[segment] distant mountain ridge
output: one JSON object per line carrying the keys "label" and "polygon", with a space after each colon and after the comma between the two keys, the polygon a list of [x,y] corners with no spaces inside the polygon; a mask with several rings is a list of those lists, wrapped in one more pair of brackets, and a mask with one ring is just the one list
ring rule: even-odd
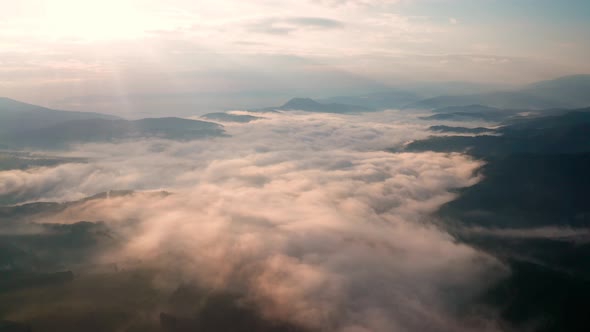
{"label": "distant mountain ridge", "polygon": [[19,131],[37,129],[67,121],[76,120],[101,119],[116,120],[121,118],[114,116],[105,114],[88,112],[80,112],[56,110],[40,106],[30,104],[18,101],[8,98],[0,97],[0,134]]}
{"label": "distant mountain ridge", "polygon": [[276,109],[285,110],[298,110],[310,112],[327,113],[343,113],[366,112],[373,110],[366,107],[355,105],[344,104],[338,103],[321,103],[314,100],[310,98],[293,98],[286,103]]}
{"label": "distant mountain ridge", "polygon": [[188,140],[223,135],[223,127],[215,123],[171,117],[169,118],[150,118],[131,121],[125,120],[92,119],[84,120],[73,120],[42,128],[23,132],[9,136],[8,140],[13,142],[12,146],[18,147],[59,148],[69,144],[97,142],[108,142],[141,138],[158,138],[174,140]]}
{"label": "distant mountain ridge", "polygon": [[0,146],[6,148],[61,148],[69,144],[95,142],[105,142],[137,138],[159,138],[175,140],[189,140],[224,135],[223,127],[216,123],[172,117],[162,118],[149,118],[131,121],[108,115],[97,113],[74,112],[54,110],[21,102],[3,97],[0,101]]}
{"label": "distant mountain ridge", "polygon": [[409,84],[404,88],[392,88],[387,91],[377,92],[354,96],[339,96],[315,99],[297,97],[290,100],[282,106],[265,108],[257,111],[288,110],[301,110],[311,112],[336,113],[345,113],[364,112],[372,110],[399,109],[414,110],[432,110],[459,107],[469,107],[480,106],[483,112],[485,107],[490,109],[531,110],[558,109],[568,108],[572,109],[590,106],[590,75],[573,75],[535,83],[516,88],[508,88],[504,86],[502,90],[497,86],[479,86],[475,83],[470,84],[448,83],[453,84],[452,88],[444,89],[432,83],[430,89],[428,84]]}
{"label": "distant mountain ridge", "polygon": [[571,107],[572,105],[562,102],[522,92],[510,91],[496,92],[472,95],[450,96],[441,96],[427,99],[404,106],[405,109],[434,109],[459,106],[466,106],[476,104],[497,108],[502,108],[531,109],[535,110],[549,108]]}
{"label": "distant mountain ridge", "polygon": [[481,93],[465,95],[445,95],[422,100],[406,105],[404,109],[437,109],[441,108],[472,105],[477,104],[495,108],[510,109],[536,110],[554,108],[581,108],[590,106],[590,75],[574,75],[530,84],[519,89]]}
{"label": "distant mountain ridge", "polygon": [[440,108],[435,109],[431,112],[436,113],[452,113],[461,112],[469,113],[492,112],[496,112],[501,110],[501,109],[494,107],[487,106],[478,104],[473,104],[471,105],[451,106]]}
{"label": "distant mountain ridge", "polygon": [[415,92],[402,90],[393,89],[391,90],[382,92],[378,92],[357,96],[339,96],[321,99],[317,102],[326,103],[331,103],[355,105],[378,110],[396,108],[400,108],[408,104],[416,102],[424,99],[424,96]]}
{"label": "distant mountain ridge", "polygon": [[585,107],[590,106],[590,75],[572,75],[530,84],[523,89],[523,91],[536,96],[540,96],[578,107]]}

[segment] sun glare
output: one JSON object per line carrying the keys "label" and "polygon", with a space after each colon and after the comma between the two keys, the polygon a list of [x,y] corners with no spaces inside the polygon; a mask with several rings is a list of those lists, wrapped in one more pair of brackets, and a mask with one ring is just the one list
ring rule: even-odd
{"label": "sun glare", "polygon": [[45,2],[44,31],[55,38],[72,38],[92,40],[127,38],[137,37],[154,25],[143,11],[134,2],[128,1],[107,0],[97,1],[59,0],[54,0]]}

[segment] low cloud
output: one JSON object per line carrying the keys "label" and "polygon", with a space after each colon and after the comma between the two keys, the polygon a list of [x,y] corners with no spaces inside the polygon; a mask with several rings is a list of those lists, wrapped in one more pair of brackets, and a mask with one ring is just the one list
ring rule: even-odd
{"label": "low cloud", "polygon": [[192,282],[214,289],[237,291],[265,317],[290,322],[313,329],[329,331],[429,331],[494,330],[494,323],[473,324],[472,315],[458,310],[489,285],[506,274],[506,269],[496,259],[456,242],[449,234],[430,223],[431,213],[455,196],[448,190],[473,184],[479,180],[474,174],[480,163],[460,154],[418,153],[387,153],[384,149],[428,134],[422,128],[394,111],[359,116],[347,116],[303,113],[267,114],[265,120],[228,126],[231,137],[192,142],[146,141],[117,144],[84,145],[64,155],[92,158],[88,164],[68,164],[26,171],[0,172],[0,195],[21,195],[23,199],[70,200],[108,189],[163,189],[173,191],[172,196],[134,195],[87,201],[50,216],[44,216],[43,222],[69,222],[102,220],[125,240],[123,245],[100,253],[97,260],[106,263],[140,258],[161,272],[157,287],[171,288]]}

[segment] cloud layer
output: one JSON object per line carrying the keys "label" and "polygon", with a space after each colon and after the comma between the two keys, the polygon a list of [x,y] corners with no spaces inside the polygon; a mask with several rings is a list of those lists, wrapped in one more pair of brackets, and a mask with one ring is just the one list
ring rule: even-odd
{"label": "cloud layer", "polygon": [[192,282],[211,288],[236,291],[267,318],[289,321],[309,328],[328,331],[430,331],[493,330],[493,324],[466,310],[465,305],[488,285],[507,273],[502,265],[490,257],[456,241],[430,222],[430,213],[454,196],[448,190],[469,185],[479,180],[472,174],[480,163],[458,154],[414,153],[394,154],[381,150],[425,134],[420,127],[402,119],[398,113],[387,112],[360,116],[349,116],[295,113],[266,115],[267,119],[226,127],[231,137],[185,143],[150,141],[82,146],[64,154],[93,158],[88,164],[73,163],[27,171],[0,172],[0,195],[18,195],[25,200],[47,199],[68,200],[111,189],[165,189],[175,193],[169,196],[137,195],[89,201],[42,220],[49,222],[104,221],[126,240],[123,246],[99,253],[98,262],[116,262],[138,258],[162,272],[157,287],[170,288]]}

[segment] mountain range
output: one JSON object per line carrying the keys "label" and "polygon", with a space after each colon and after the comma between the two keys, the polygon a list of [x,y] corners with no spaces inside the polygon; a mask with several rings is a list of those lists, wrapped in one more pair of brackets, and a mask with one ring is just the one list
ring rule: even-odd
{"label": "mountain range", "polygon": [[[552,109],[554,111],[590,106],[590,75],[575,75],[539,82],[510,90],[496,91],[485,91],[493,87],[477,86],[471,89],[465,84],[456,85],[462,89],[425,89],[420,86],[408,85],[406,90],[399,88],[357,96],[341,96],[315,100],[310,98],[294,98],[280,106],[252,109],[251,112],[302,111],[324,113],[359,113],[387,109],[430,110],[437,114],[425,118],[431,120],[451,120],[468,121],[473,120],[496,121],[505,120],[522,112]],[[5,138],[0,142],[0,146],[7,146],[3,141],[12,134],[45,128],[75,120],[82,121],[71,125],[83,125],[86,120],[111,120],[112,122],[96,122],[97,128],[94,133],[99,138],[98,128],[103,128],[105,133],[111,131],[115,137],[126,137],[120,131],[131,132],[130,137],[138,136],[189,137],[215,136],[221,134],[202,120],[198,129],[196,123],[190,124],[192,133],[186,132],[187,126],[183,127],[184,133],[170,133],[172,121],[176,124],[189,120],[179,118],[163,120],[151,119],[146,129],[142,123],[124,123],[126,120],[110,115],[87,112],[60,111],[16,101],[8,98],[0,98],[0,136]],[[258,118],[250,115],[237,115],[224,112],[203,114],[202,119],[225,122],[249,122]],[[450,92],[463,91],[463,94],[443,95],[431,96],[435,92]],[[158,131],[159,121],[163,121],[162,126],[166,128]],[[475,91],[479,92],[466,94]]]}
{"label": "mountain range", "polygon": [[457,190],[457,197],[440,208],[434,216],[457,240],[491,254],[510,267],[510,275],[482,294],[477,301],[497,307],[499,317],[507,323],[510,331],[585,331],[590,324],[590,320],[584,311],[590,294],[590,265],[587,258],[590,253],[590,197],[589,193],[590,183],[590,107],[550,116],[524,117],[494,129],[495,135],[463,136],[470,129],[440,126],[432,129],[454,134],[415,141],[407,145],[406,151],[463,152],[486,162],[477,172],[482,179],[475,185]]}
{"label": "mountain range", "polygon": [[[476,84],[472,87],[466,83],[457,83],[446,89],[440,88],[441,84],[420,85],[412,84],[407,84],[405,88],[395,88],[385,91],[355,96],[339,96],[319,99],[315,100],[310,98],[293,98],[281,106],[264,108],[254,111],[295,110],[329,113],[351,113],[390,109],[421,110],[433,110],[437,113],[453,113],[466,112],[465,108],[469,108],[469,112],[474,113],[473,109],[478,108],[476,113],[482,114],[486,111],[495,112],[514,113],[533,110],[579,108],[590,106],[590,75],[574,75],[534,83],[516,88],[498,90],[498,86],[489,86]],[[442,118],[451,116],[441,115]]]}
{"label": "mountain range", "polygon": [[297,97],[291,99],[281,106],[263,108],[253,111],[302,111],[318,113],[340,113],[342,114],[375,111],[372,108],[364,106],[331,102],[325,103],[319,102],[310,98],[301,98]]}
{"label": "mountain range", "polygon": [[424,140],[414,141],[407,145],[406,149],[413,151],[420,151],[431,150],[439,152],[467,152],[477,157],[501,157],[516,153],[575,153],[590,151],[590,108],[586,108],[569,112],[563,115],[529,118],[495,129],[496,133],[501,135],[461,136],[435,136]]}
{"label": "mountain range", "polygon": [[54,125],[68,121],[77,120],[102,119],[107,120],[120,120],[121,118],[114,116],[99,113],[85,112],[64,111],[51,109],[22,102],[7,98],[0,97],[0,133],[4,134],[38,129]]}
{"label": "mountain range", "polygon": [[533,110],[555,108],[577,108],[590,106],[590,75],[576,75],[535,83],[516,89],[504,91],[496,91],[464,95],[446,95],[429,98],[408,104],[403,107],[406,109],[433,109],[457,106],[463,106],[476,104],[505,109],[522,109]]}
{"label": "mountain range", "polygon": [[223,127],[216,123],[172,117],[158,118],[150,118],[135,120],[128,120],[98,113],[65,111],[55,110],[20,102],[2,97],[0,101],[0,148],[44,148],[48,149],[64,147],[69,144],[80,143],[115,141],[138,138],[158,138],[176,140],[190,140],[224,135]]}

